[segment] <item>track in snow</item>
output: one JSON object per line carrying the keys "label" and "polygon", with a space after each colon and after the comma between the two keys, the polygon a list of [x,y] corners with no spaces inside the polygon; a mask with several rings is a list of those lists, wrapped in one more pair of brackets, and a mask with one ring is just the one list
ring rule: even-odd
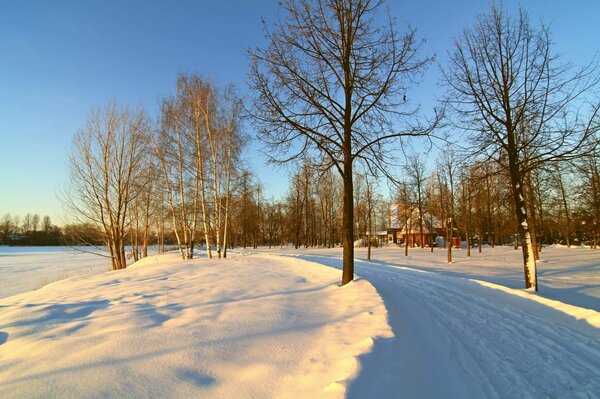
{"label": "track in snow", "polygon": [[[376,340],[373,351],[361,359],[362,371],[348,390],[348,398],[387,398],[392,394],[402,397],[478,398],[483,397],[600,397],[600,332],[588,324],[574,319],[546,306],[480,285],[475,282],[393,265],[355,260],[356,274],[374,284],[383,299],[388,311],[389,322],[395,334],[394,338]],[[340,269],[343,261],[335,256],[289,255]]]}

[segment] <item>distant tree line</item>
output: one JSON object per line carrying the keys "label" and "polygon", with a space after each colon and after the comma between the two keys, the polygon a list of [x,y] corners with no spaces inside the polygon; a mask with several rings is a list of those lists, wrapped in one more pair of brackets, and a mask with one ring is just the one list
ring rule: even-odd
{"label": "distant tree line", "polygon": [[52,224],[50,217],[46,215],[41,218],[39,214],[34,214],[28,213],[23,217],[13,216],[9,213],[3,215],[0,221],[0,245],[29,245],[33,246],[40,245],[49,246],[62,245],[63,234],[60,228]]}

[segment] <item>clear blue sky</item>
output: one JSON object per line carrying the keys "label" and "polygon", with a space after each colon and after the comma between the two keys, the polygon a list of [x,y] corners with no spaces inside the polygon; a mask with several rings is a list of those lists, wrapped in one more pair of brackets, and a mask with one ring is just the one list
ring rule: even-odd
{"label": "clear blue sky", "polygon": [[[177,72],[199,72],[222,84],[233,82],[247,95],[245,83],[248,66],[246,49],[263,43],[261,16],[268,22],[273,20],[278,8],[278,1],[258,0],[153,1],[112,0],[92,1],[46,1],[2,0],[0,10],[0,216],[6,213],[23,216],[27,213],[49,214],[56,224],[63,213],[56,193],[66,181],[66,155],[74,132],[84,123],[90,108],[115,100],[122,104],[143,105],[152,115],[156,115],[159,98],[173,93]],[[588,63],[600,49],[600,0],[522,0],[534,23],[540,18],[552,27],[556,50],[575,63]],[[429,54],[435,53],[442,64],[455,36],[466,26],[472,23],[477,13],[486,11],[489,2],[483,0],[388,0],[387,7],[398,22],[400,32],[408,22],[428,41],[424,49]],[[287,187],[285,171],[276,173],[264,165],[264,158],[258,153],[259,143],[252,143],[247,154],[268,195],[282,196]],[[410,97],[430,109],[439,93],[437,86],[437,67],[431,67],[426,80]],[[515,10],[519,1],[504,1],[508,10]]]}

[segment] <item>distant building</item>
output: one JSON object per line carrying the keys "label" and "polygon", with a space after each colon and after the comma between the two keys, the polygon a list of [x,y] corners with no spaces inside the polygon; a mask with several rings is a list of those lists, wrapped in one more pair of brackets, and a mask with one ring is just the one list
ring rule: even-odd
{"label": "distant building", "polygon": [[[410,216],[407,220],[401,220],[397,204],[390,207],[390,220],[387,237],[388,243],[407,243],[410,247],[421,246],[421,242],[425,246],[430,246],[432,242],[436,243],[436,238],[444,234],[443,224],[438,218],[425,211],[421,217],[418,209],[413,209]],[[422,235],[421,234],[421,219],[423,224]]]}

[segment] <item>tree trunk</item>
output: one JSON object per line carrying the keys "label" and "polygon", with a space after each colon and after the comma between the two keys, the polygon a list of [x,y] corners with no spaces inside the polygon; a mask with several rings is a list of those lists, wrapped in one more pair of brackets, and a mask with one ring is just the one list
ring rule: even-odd
{"label": "tree trunk", "polygon": [[369,234],[368,235],[368,247],[367,260],[371,262],[371,252],[372,230],[372,206],[371,189],[368,182],[367,183],[367,221]]}
{"label": "tree trunk", "polygon": [[[345,285],[354,279],[354,250],[353,246],[354,230],[353,222],[354,212],[353,185],[353,172],[352,161],[350,153],[350,148],[346,148],[344,156],[343,197],[343,262],[342,285]],[[351,145],[349,139],[346,146]]]}
{"label": "tree trunk", "polygon": [[467,257],[469,257],[471,256],[471,252],[470,239],[468,227],[465,230],[466,241],[467,249],[466,247]]}
{"label": "tree trunk", "polygon": [[537,273],[535,259],[533,251],[533,247],[528,223],[526,207],[523,190],[524,186],[524,180],[516,160],[516,155],[512,157],[509,148],[509,162],[511,182],[515,206],[515,212],[518,232],[522,241],[522,247],[524,270],[525,286],[526,290],[532,288],[538,292],[537,281]]}
{"label": "tree trunk", "polygon": [[561,200],[565,214],[566,222],[566,233],[565,238],[567,247],[570,248],[571,246],[570,238],[571,234],[571,222],[567,199],[566,196],[566,191],[559,171],[557,169],[557,180],[561,194]]}
{"label": "tree trunk", "polygon": [[433,205],[430,209],[430,232],[429,236],[430,244],[430,252],[433,253],[434,241],[433,231],[434,231],[433,211]]}
{"label": "tree trunk", "polygon": [[448,263],[452,263],[452,248],[453,244],[452,240],[453,232],[453,225],[452,221],[451,221],[448,227],[447,234],[448,239],[447,240],[447,261]]}

